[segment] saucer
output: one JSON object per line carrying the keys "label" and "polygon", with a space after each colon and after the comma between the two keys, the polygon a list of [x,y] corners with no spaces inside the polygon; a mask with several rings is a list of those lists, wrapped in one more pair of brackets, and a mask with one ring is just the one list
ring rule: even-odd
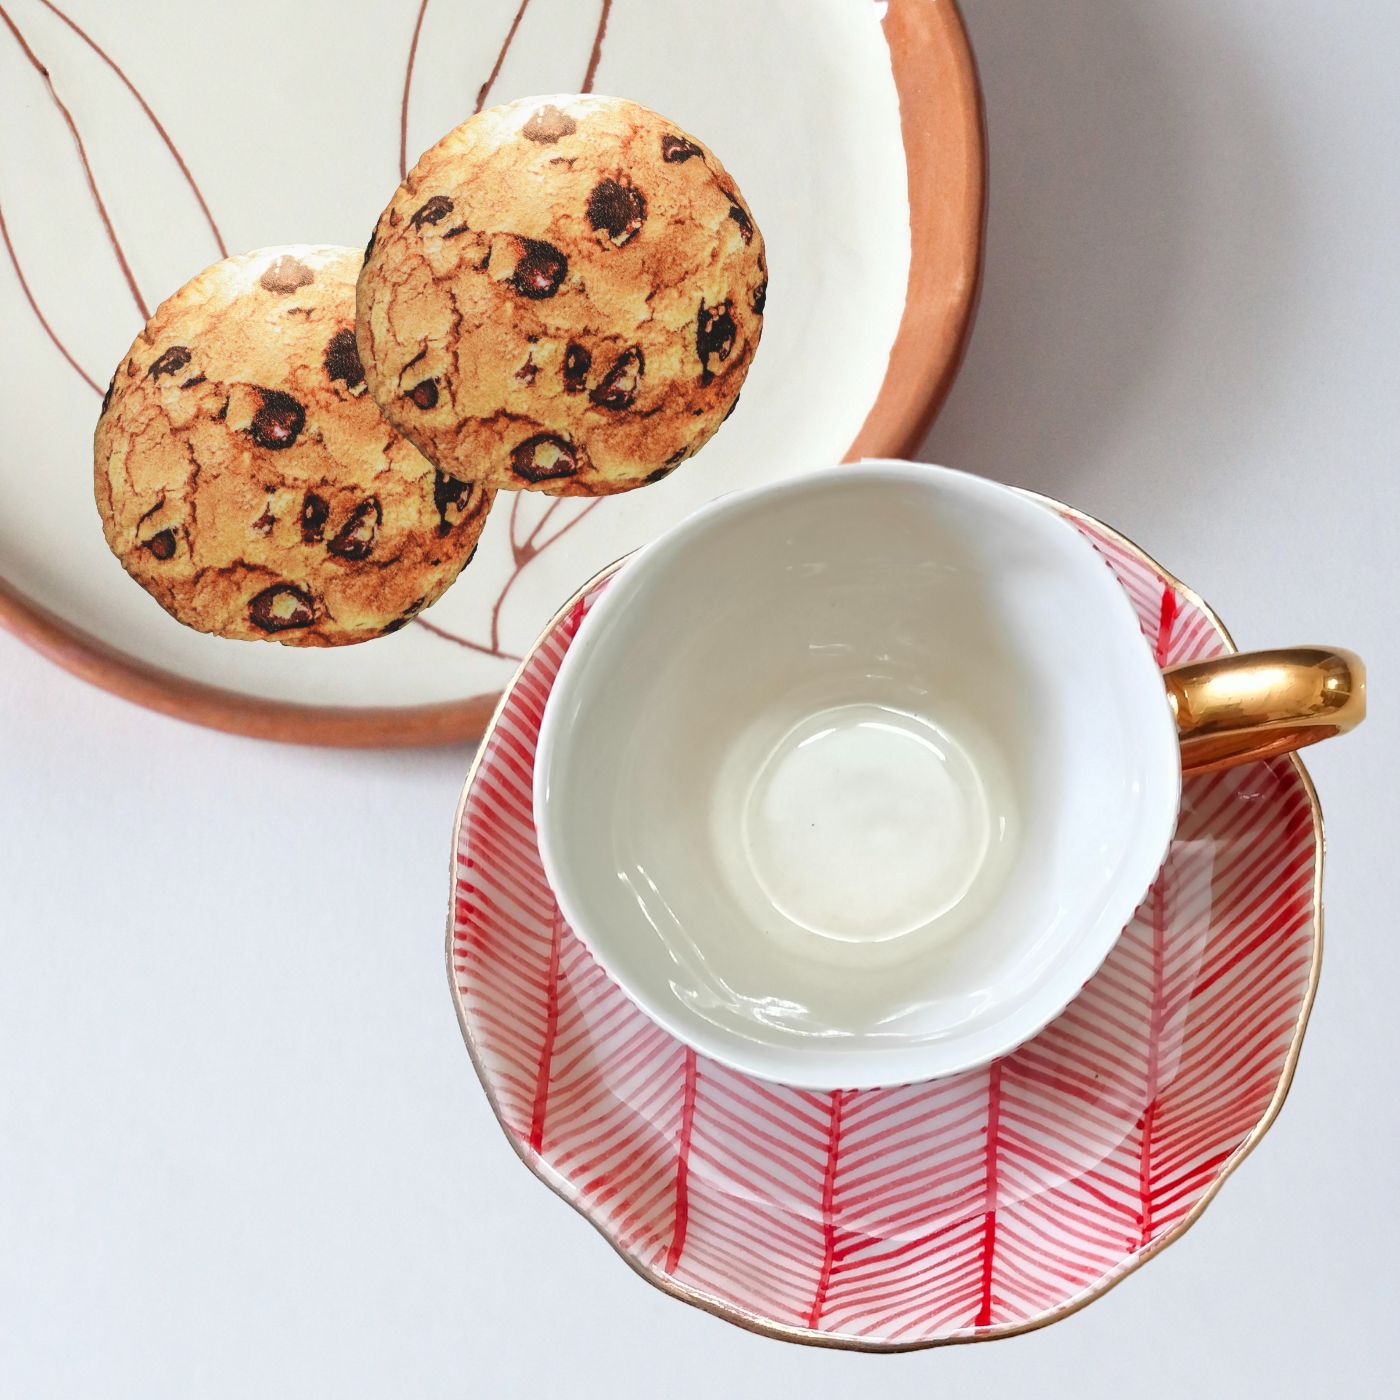
{"label": "saucer", "polygon": [[[10,0],[0,24],[0,119],[14,139],[0,178],[0,413],[7,450],[0,460],[0,623],[71,671],[120,695],[181,718],[254,736],[314,743],[381,745],[475,740],[530,642],[572,584],[665,530],[711,497],[825,460],[912,453],[954,377],[977,299],[985,183],[980,96],[971,51],[953,0],[770,5],[741,0],[615,6],[611,0],[424,0],[355,11],[254,0],[221,9],[215,43],[206,20],[87,0]],[[177,626],[127,577],[106,547],[93,500],[91,439],[104,386],[151,307],[223,253],[301,241],[361,246],[408,164],[479,105],[578,89],[627,96],[662,110],[714,146],[748,196],[767,238],[772,274],[763,345],[733,418],[697,461],[657,486],[596,503],[517,493],[499,498],[470,571],[415,624],[368,646],[320,649],[234,644]],[[248,88],[247,73],[267,69],[270,41],[294,74],[269,100]]]}
{"label": "saucer", "polygon": [[[701,1057],[645,1017],[600,970],[560,916],[539,861],[530,800],[535,744],[550,688],[583,616],[608,583],[609,569],[568,602],[530,651],[499,706],[468,779],[458,817],[447,950],[452,989],[467,1046],[505,1134],[524,1162],[601,1232],[636,1272],[667,1292],[745,1327],[791,1341],[885,1351],[1006,1336],[1048,1324],[1090,1302],[1186,1231],[1274,1120],[1290,1084],[1320,968],[1321,812],[1303,764],[1293,755],[1186,780],[1177,831],[1160,875],[1102,968],[1058,1020],[1009,1056],[951,1078],[887,1089],[817,1093],[753,1079]],[[1085,533],[1125,589],[1162,666],[1235,648],[1208,605],[1119,534],[1059,503],[1048,502]]]}

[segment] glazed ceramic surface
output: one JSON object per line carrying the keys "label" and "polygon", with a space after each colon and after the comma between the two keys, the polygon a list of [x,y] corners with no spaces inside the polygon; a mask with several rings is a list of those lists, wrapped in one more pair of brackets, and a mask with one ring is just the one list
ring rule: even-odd
{"label": "glazed ceramic surface", "polygon": [[[1103,966],[1061,1016],[1013,1054],[961,1075],[904,1087],[827,1093],[771,1084],[697,1054],[635,1008],[564,922],[544,875],[531,815],[533,766],[542,714],[561,663],[601,584],[571,603],[528,657],[479,754],[460,812],[447,952],[453,991],[468,1047],[506,1135],[527,1166],[588,1218],[639,1273],[667,1291],[743,1325],[797,1341],[885,1349],[996,1337],[1050,1323],[1092,1299],[1182,1233],[1271,1123],[1289,1086],[1320,963],[1320,815],[1302,764],[1292,756],[1185,781],[1178,826],[1160,874]],[[1070,515],[1124,586],[1158,665],[1232,650],[1227,634],[1202,602],[1105,526]]]}
{"label": "glazed ceramic surface", "polygon": [[584,621],[555,681],[538,741],[533,806],[543,867],[569,925],[605,969],[652,1017],[685,1042],[739,1070],[807,1088],[875,1087],[958,1072],[1010,1051],[1056,1016],[1102,962],[1159,869],[1178,815],[1179,746],[1160,671],[1128,598],[1085,537],[1050,508],[1006,486],[941,468],[889,461],[830,468],[719,500],[647,547],[612,580]]}
{"label": "glazed ceramic surface", "polygon": [[[900,452],[918,439],[955,369],[975,299],[982,213],[982,147],[976,79],[956,8],[942,0],[769,0],[660,5],[633,0],[444,0],[358,5],[351,25],[341,4],[252,0],[227,12],[212,43],[207,10],[158,0],[135,8],[80,0],[7,0],[0,13],[4,153],[0,165],[0,425],[7,447],[0,461],[0,620],[85,677],[171,713],[267,737],[361,743],[475,738],[526,648],[565,589],[663,530],[714,495],[847,452]],[[771,283],[763,347],[736,413],[710,448],[665,484],[595,504],[520,496],[500,500],[471,570],[419,624],[368,646],[314,654],[226,642],[178,627],[127,578],[105,548],[92,497],[91,436],[103,388],[129,342],[156,303],[225,252],[296,241],[362,246],[407,163],[477,107],[529,93],[584,89],[627,96],[660,109],[713,145],[748,196],[770,243]]]}

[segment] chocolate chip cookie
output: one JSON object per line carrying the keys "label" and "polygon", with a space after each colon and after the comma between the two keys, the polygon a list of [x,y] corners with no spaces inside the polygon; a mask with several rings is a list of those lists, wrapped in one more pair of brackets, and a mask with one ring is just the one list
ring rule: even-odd
{"label": "chocolate chip cookie", "polygon": [[107,541],[127,571],[177,619],[203,632],[307,646],[351,644],[393,631],[441,595],[469,560],[490,506],[492,491],[431,464],[384,420],[367,390],[354,332],[355,281],[362,261],[358,250],[297,246],[233,257],[207,269],[161,305],[118,367],[95,434],[95,490]]}
{"label": "chocolate chip cookie", "polygon": [[768,284],[763,238],[743,197],[712,151],[667,120],[632,102],[592,96],[527,99],[483,112],[453,131],[418,161],[377,223],[359,280],[357,337],[369,389],[391,422],[443,470],[496,487],[585,496],[620,492],[658,480],[700,449],[733,408],[761,335]]}

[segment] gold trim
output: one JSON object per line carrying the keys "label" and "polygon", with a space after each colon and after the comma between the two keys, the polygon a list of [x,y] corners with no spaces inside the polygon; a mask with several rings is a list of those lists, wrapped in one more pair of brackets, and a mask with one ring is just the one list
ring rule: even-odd
{"label": "gold trim", "polygon": [[1209,772],[1235,764],[1270,757],[1349,731],[1364,720],[1366,709],[1366,669],[1359,657],[1349,651],[1319,647],[1296,647],[1227,655],[1219,658],[1186,662],[1164,670],[1168,698],[1180,732],[1183,772],[1189,775]]}
{"label": "gold trim", "polygon": [[[449,865],[449,900],[445,947],[446,970],[459,1025],[470,1058],[492,1110],[510,1146],[530,1172],[585,1219],[637,1275],[666,1294],[749,1331],[775,1339],[816,1347],[880,1353],[906,1352],[1006,1338],[1032,1332],[1066,1318],[1099,1299],[1181,1237],[1195,1224],[1224,1184],[1272,1127],[1289,1094],[1320,978],[1324,919],[1322,892],[1325,838],[1322,808],[1308,771],[1296,753],[1286,755],[1302,782],[1311,809],[1316,850],[1313,896],[1314,921],[1313,954],[1306,988],[1293,1035],[1274,1094],[1254,1128],[1221,1167],[1219,1175],[1188,1214],[1167,1233],[1139,1251],[1122,1271],[1075,1299],[1034,1320],[954,1336],[908,1342],[884,1342],[842,1333],[826,1333],[779,1323],[674,1280],[638,1261],[621,1247],[542,1162],[531,1158],[508,1128],[473,1041],[456,978],[453,957],[458,851],[467,798],[507,698],[543,642],[580,599],[627,562],[624,556],[592,577],[557,611],[528,651],[502,694],[473,759],[457,806]],[[1232,653],[1239,650],[1219,615],[1195,590],[1191,589],[1127,536],[1093,517],[1039,493],[1021,490],[1022,494],[1105,533],[1159,575],[1205,614]]]}

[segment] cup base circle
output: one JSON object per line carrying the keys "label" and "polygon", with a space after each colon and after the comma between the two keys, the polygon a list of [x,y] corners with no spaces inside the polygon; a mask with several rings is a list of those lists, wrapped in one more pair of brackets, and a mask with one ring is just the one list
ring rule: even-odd
{"label": "cup base circle", "polygon": [[824,939],[853,944],[889,942],[933,925],[963,901],[984,863],[990,843],[991,812],[981,773],[954,738],[929,718],[866,702],[822,709],[793,726],[774,744],[750,784],[739,824],[746,863],[757,885],[779,913],[798,928]]}

